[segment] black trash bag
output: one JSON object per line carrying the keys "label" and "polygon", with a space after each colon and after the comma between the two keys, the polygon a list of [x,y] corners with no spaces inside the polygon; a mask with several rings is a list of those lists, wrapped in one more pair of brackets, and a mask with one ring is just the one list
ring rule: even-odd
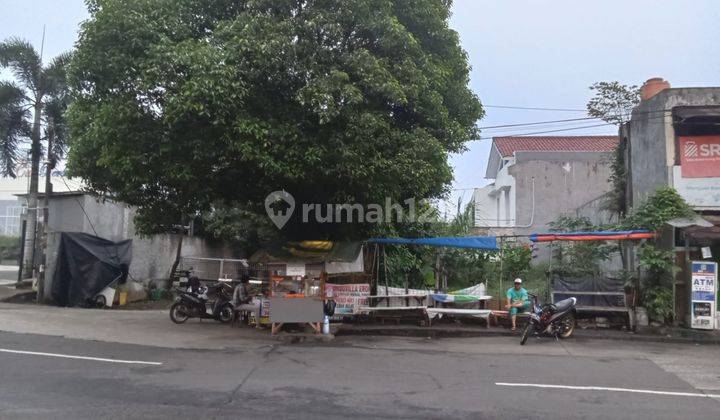
{"label": "black trash bag", "polygon": [[330,317],[334,315],[336,307],[336,302],[333,300],[329,300],[324,303],[324,313],[325,315]]}

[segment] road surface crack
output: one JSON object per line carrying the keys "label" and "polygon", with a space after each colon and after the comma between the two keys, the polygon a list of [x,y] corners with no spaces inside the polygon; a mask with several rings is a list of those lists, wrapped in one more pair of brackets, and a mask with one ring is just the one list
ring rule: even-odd
{"label": "road surface crack", "polygon": [[261,365],[267,362],[271,354],[272,353],[277,350],[277,346],[271,346],[270,349],[263,354],[263,362],[256,365],[245,375],[241,381],[233,390],[224,405],[228,405],[233,403],[237,395],[250,378],[257,370]]}

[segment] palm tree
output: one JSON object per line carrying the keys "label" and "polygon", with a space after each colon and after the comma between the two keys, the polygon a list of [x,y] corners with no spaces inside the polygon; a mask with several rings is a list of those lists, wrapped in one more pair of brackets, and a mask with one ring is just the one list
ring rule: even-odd
{"label": "palm tree", "polygon": [[[4,176],[15,177],[15,167],[19,155],[25,151],[25,145],[29,143],[29,151],[31,163],[31,176],[27,202],[28,212],[24,264],[26,278],[33,275],[35,240],[37,236],[38,180],[41,159],[48,148],[47,158],[48,174],[58,159],[62,157],[66,147],[66,133],[63,115],[69,97],[66,79],[66,71],[70,58],[70,53],[63,53],[53,59],[48,65],[44,66],[41,57],[29,42],[14,37],[0,43],[0,67],[10,69],[17,81],[0,81],[0,173]],[[50,147],[43,147],[43,142],[47,142]]]}

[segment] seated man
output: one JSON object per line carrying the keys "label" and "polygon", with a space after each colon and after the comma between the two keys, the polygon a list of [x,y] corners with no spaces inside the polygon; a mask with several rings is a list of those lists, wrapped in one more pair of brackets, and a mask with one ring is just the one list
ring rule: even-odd
{"label": "seated man", "polygon": [[235,310],[244,310],[252,312],[254,315],[256,323],[256,328],[260,328],[260,314],[261,308],[259,303],[253,303],[249,290],[248,284],[250,279],[248,274],[243,274],[241,278],[241,284],[236,287],[233,293],[233,298],[232,303]]}
{"label": "seated man", "polygon": [[507,291],[506,296],[506,304],[505,308],[510,310],[512,330],[516,330],[516,314],[519,312],[523,312],[530,308],[530,303],[528,293],[526,289],[522,288],[522,281],[519,277],[514,280],[514,286]]}

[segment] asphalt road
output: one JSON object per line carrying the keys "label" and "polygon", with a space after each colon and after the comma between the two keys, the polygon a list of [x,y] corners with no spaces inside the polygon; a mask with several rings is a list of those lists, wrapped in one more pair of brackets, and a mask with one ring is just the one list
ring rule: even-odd
{"label": "asphalt road", "polygon": [[0,265],[0,285],[13,284],[17,281],[18,267],[14,266]]}
{"label": "asphalt road", "polygon": [[[548,339],[532,342],[521,348],[514,339],[496,338],[425,342],[420,339],[386,339],[340,340],[331,344],[271,345],[258,343],[231,350],[188,350],[69,339],[39,335],[0,333],[0,418],[198,418],[440,418],[610,418],[665,419],[669,418],[720,419],[720,391],[711,390],[720,379],[703,377],[703,363],[714,367],[719,359],[718,346],[673,347],[672,351],[653,345],[646,352],[660,359],[643,357],[644,351],[627,352],[620,349],[628,344],[604,340],[568,344]],[[565,388],[575,386],[603,388],[594,390]],[[696,357],[683,363],[685,353]],[[58,356],[90,357],[95,359],[66,358]],[[486,352],[476,353],[474,348],[486,348]],[[560,388],[537,387],[550,385]]]}

